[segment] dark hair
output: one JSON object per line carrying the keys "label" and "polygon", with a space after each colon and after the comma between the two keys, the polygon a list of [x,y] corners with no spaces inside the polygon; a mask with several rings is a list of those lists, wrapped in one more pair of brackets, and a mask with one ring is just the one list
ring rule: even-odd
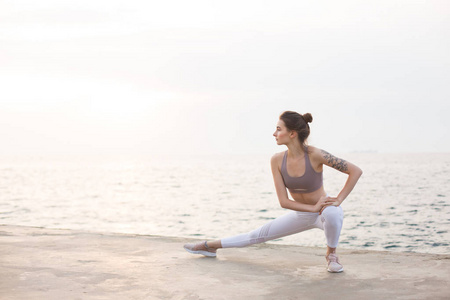
{"label": "dark hair", "polygon": [[292,111],[285,111],[280,115],[279,119],[282,120],[287,128],[292,131],[296,131],[298,133],[298,137],[301,144],[304,147],[306,141],[310,133],[310,128],[308,124],[312,122],[313,119],[311,113],[306,113],[302,115],[296,112]]}

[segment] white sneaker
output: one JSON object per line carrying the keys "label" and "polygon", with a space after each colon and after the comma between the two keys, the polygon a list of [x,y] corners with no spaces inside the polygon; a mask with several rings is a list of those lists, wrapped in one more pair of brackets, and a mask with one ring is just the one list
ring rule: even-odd
{"label": "white sneaker", "polygon": [[343,266],[340,264],[338,256],[334,253],[330,253],[326,258],[328,263],[327,271],[332,273],[336,273],[343,272],[344,270]]}
{"label": "white sneaker", "polygon": [[193,254],[200,254],[209,257],[216,257],[216,249],[213,249],[207,246],[207,242],[205,241],[206,242],[197,243],[193,243],[185,244],[184,247],[185,250]]}

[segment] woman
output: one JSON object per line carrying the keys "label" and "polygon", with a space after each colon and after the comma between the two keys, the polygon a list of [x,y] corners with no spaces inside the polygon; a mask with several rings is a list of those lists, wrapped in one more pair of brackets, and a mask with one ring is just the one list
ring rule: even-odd
{"label": "woman", "polygon": [[[327,248],[326,257],[328,265],[327,270],[331,272],[342,272],[343,268],[336,254],[336,250],[343,221],[343,210],[340,206],[350,193],[356,184],[362,173],[360,168],[342,159],[336,157],[321,149],[306,145],[306,141],[310,133],[309,123],[313,121],[310,112],[303,115],[290,111],[286,111],[280,115],[274,135],[278,145],[286,145],[288,150],[274,155],[271,160],[271,167],[277,195],[281,207],[291,210],[291,212],[277,218],[257,229],[247,233],[218,240],[193,244],[187,244],[183,247],[191,253],[214,257],[218,248],[242,247],[275,239],[314,228],[319,228],[324,230],[327,242]],[[330,197],[324,190],[322,177],[323,165],[326,165],[344,173],[348,174],[348,179],[339,194],[335,197]],[[286,189],[288,189],[293,200],[289,199]]]}

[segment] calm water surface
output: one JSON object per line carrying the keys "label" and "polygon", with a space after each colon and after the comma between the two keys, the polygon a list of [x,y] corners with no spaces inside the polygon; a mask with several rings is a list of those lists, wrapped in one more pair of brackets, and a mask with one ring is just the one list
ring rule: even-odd
{"label": "calm water surface", "polygon": [[[218,238],[236,234],[254,229],[287,212],[279,206],[274,189],[269,165],[270,155],[250,156],[194,157],[135,157],[131,156],[99,157],[0,157],[0,223],[4,224],[76,229],[104,232],[114,232],[201,238]],[[362,167],[364,173],[356,188],[343,204],[345,215],[340,247],[346,248],[437,253],[450,253],[450,154],[399,154],[354,153],[338,155]],[[307,246],[325,246],[325,238],[322,231],[316,229],[277,240],[272,243],[292,244]],[[337,195],[347,176],[327,167],[324,172],[324,183],[326,191],[332,196]]]}

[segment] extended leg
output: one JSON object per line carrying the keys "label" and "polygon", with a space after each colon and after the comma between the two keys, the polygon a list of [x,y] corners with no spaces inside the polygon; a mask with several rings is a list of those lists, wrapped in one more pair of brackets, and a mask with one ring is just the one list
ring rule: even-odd
{"label": "extended leg", "polygon": [[[220,241],[223,248],[238,247],[244,247],[250,245],[264,242],[300,232],[313,228],[317,219],[318,214],[314,213],[298,212],[292,211],[273,220],[269,222],[261,227],[247,233],[225,238]],[[212,244],[208,243],[208,245],[216,245],[216,243]]]}
{"label": "extended leg", "polygon": [[186,244],[185,249],[190,252],[196,254],[201,254],[214,257],[217,249],[221,248],[240,247],[244,247],[250,245],[264,242],[300,232],[317,227],[317,223],[318,213],[297,212],[292,211],[282,216],[281,216],[250,232],[218,240],[205,242],[194,244]]}

